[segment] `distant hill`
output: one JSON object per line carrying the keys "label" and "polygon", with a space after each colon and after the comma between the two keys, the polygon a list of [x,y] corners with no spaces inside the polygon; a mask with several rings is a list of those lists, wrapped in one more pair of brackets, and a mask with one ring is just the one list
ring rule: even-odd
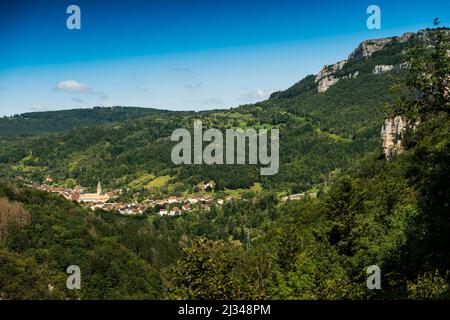
{"label": "distant hill", "polygon": [[[217,110],[201,112],[173,112],[151,109],[116,107],[25,114],[12,118],[0,119],[0,135],[26,134],[30,137],[14,141],[3,141],[0,153],[0,173],[5,177],[24,176],[39,181],[50,175],[64,183],[75,181],[86,186],[95,185],[99,179],[109,188],[139,188],[152,192],[178,193],[189,191],[192,186],[204,181],[216,181],[218,190],[233,189],[249,189],[256,183],[260,183],[264,189],[290,193],[306,191],[312,188],[323,188],[335,171],[344,171],[353,163],[368,153],[378,153],[380,144],[380,129],[383,123],[383,106],[394,101],[397,96],[389,91],[394,84],[402,82],[404,75],[402,52],[415,44],[422,35],[409,33],[402,36],[362,42],[347,59],[323,68],[318,75],[310,75],[287,90],[275,93],[266,101],[229,110]],[[169,141],[170,134],[177,128],[191,128],[194,119],[202,119],[204,127],[227,128],[280,128],[280,172],[275,176],[261,177],[256,166],[227,165],[226,171],[220,166],[195,165],[178,167],[173,165],[170,159],[170,150],[174,144]],[[164,184],[154,183],[155,178]]]}
{"label": "distant hill", "polygon": [[91,109],[77,109],[57,111],[37,112],[25,113],[9,117],[0,118],[0,137],[29,135],[46,132],[56,132],[82,128],[89,126],[122,121],[150,116],[167,115],[173,112],[149,108],[129,107],[115,106],[117,107],[95,107]]}
{"label": "distant hill", "polygon": [[[412,96],[392,94],[391,85],[405,82],[404,62],[391,46],[409,46],[416,34],[407,34],[402,37],[365,41],[346,60],[324,68],[320,73],[262,102],[233,109],[193,113],[164,113],[57,132],[42,132],[26,137],[0,140],[0,299],[144,299],[393,300],[450,300],[450,237],[450,186],[448,176],[450,160],[450,94],[441,77],[450,73],[450,37],[444,37],[435,29],[430,34],[436,46],[424,46],[413,56],[418,73],[408,73],[408,80],[431,79],[408,88]],[[206,127],[227,128],[280,128],[281,170],[278,175],[262,178],[255,166],[174,166],[170,160],[170,133],[178,127],[191,128],[193,119],[201,119]],[[42,180],[50,175],[59,184],[95,185],[99,179],[105,188],[121,188],[125,203],[140,202],[151,193],[161,196],[191,191],[199,181],[214,180],[219,197],[228,192],[241,195],[219,206],[196,208],[177,216],[163,216],[150,212],[135,216],[85,208],[60,196],[24,186],[23,182]],[[380,152],[380,128],[386,115],[382,110],[384,103],[398,101],[388,109],[409,121],[394,156],[387,160]],[[67,267],[73,265],[81,269],[82,290],[66,290]],[[295,201],[280,201],[280,193],[288,193],[315,189]],[[381,270],[381,290],[369,289],[380,282],[367,274]],[[380,55],[386,55],[382,60],[393,64],[379,64]],[[425,93],[420,98],[415,95],[418,89]]]}

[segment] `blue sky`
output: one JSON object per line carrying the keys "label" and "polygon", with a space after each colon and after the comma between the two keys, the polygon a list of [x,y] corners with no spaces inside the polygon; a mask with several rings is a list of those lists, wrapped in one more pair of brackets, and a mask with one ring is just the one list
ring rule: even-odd
{"label": "blue sky", "polygon": [[[120,105],[162,108],[174,110],[201,110],[215,108],[228,108],[265,99],[271,92],[286,88],[309,74],[318,72],[322,66],[344,59],[363,40],[395,35],[431,26],[432,19],[439,16],[446,26],[450,21],[450,1],[439,0],[382,1],[348,0],[335,1],[241,0],[218,0],[102,1],[94,0],[26,1],[19,0],[0,3],[0,116],[32,111],[55,110],[84,107]],[[69,30],[66,26],[66,9],[71,3],[81,7],[81,30]],[[366,9],[371,3],[381,7],[381,30],[369,30],[366,26]]]}

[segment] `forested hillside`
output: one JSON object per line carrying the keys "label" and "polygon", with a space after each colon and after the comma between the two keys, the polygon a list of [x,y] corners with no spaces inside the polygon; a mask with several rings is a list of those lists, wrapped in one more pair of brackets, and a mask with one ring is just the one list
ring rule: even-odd
{"label": "forested hillside", "polygon": [[59,111],[38,112],[24,113],[23,114],[0,118],[0,137],[9,139],[19,137],[51,132],[57,132],[83,128],[107,123],[118,122],[149,116],[156,117],[160,115],[167,116],[174,112],[155,109],[131,107],[122,107],[118,106],[109,108],[94,107],[93,109],[78,109]]}
{"label": "forested hillside", "polygon": [[[450,162],[450,65],[448,32],[435,28],[426,32],[426,39],[405,50],[411,43],[394,40],[377,54],[348,61],[347,67],[360,66],[358,77],[343,78],[321,93],[308,77],[287,91],[274,94],[269,100],[231,110],[213,111],[194,114],[152,116],[58,133],[44,133],[21,140],[2,140],[0,155],[3,180],[0,187],[0,299],[48,298],[119,299],[449,299],[450,243],[450,185],[448,177]],[[51,175],[64,183],[75,182],[90,185],[101,179],[109,188],[133,185],[136,190],[143,190],[157,177],[168,176],[167,184],[158,187],[160,192],[181,192],[206,179],[216,180],[218,192],[226,189],[248,188],[258,181],[264,187],[256,192],[246,192],[242,197],[207,210],[193,210],[187,214],[171,217],[147,213],[137,217],[124,216],[100,210],[89,211],[60,197],[28,188],[19,182],[9,182],[18,175],[37,181]],[[280,174],[262,179],[255,166],[232,166],[225,170],[220,166],[172,166],[170,160],[170,134],[175,128],[192,126],[193,118],[202,120],[205,127],[280,127]],[[402,138],[402,149],[388,162],[380,151],[380,130],[384,117],[405,116],[409,125]],[[66,290],[66,267],[78,264],[82,271],[82,290]],[[382,290],[367,290],[367,266],[376,265],[381,269]],[[279,194],[320,188],[318,198],[305,196],[303,200],[281,202]],[[391,62],[383,53],[405,66],[382,73],[373,73],[372,59]]]}
{"label": "forested hillside", "polygon": [[[84,186],[94,186],[100,180],[109,189],[128,187],[154,192],[147,187],[153,180],[163,177],[166,182],[158,192],[171,193],[188,192],[192,186],[204,181],[214,180],[218,190],[250,188],[256,183],[260,183],[264,189],[290,193],[321,189],[336,170],[343,170],[367,153],[379,151],[379,131],[384,117],[383,110],[384,104],[395,102],[396,96],[390,89],[404,77],[404,71],[400,66],[402,50],[412,45],[413,41],[405,42],[394,38],[382,49],[363,59],[349,59],[346,65],[335,73],[339,77],[358,68],[358,77],[344,77],[325,92],[319,92],[313,76],[309,76],[284,92],[274,93],[268,100],[252,105],[245,105],[235,109],[200,112],[167,112],[135,108],[98,108],[91,110],[77,110],[51,113],[33,113],[0,120],[0,132],[13,133],[15,129],[21,133],[42,132],[26,138],[14,139],[4,137],[1,141],[0,160],[3,177],[13,178],[17,176],[27,177],[34,181],[42,181],[49,175],[66,185],[78,183]],[[175,143],[170,143],[170,134],[177,128],[192,128],[194,119],[202,120],[204,128],[278,128],[280,132],[280,173],[271,177],[261,177],[256,166],[241,166],[226,165],[228,174],[224,175],[221,166],[196,165],[175,167],[170,160],[170,151]],[[388,72],[374,74],[373,67],[379,63],[393,63],[397,68]]]}

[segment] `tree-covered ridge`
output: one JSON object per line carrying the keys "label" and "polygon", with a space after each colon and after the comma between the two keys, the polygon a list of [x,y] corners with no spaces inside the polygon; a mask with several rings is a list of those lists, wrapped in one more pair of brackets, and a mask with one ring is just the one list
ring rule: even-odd
{"label": "tree-covered ridge", "polygon": [[23,114],[0,118],[0,137],[10,139],[18,136],[31,135],[42,133],[66,131],[76,129],[102,124],[119,122],[150,116],[156,117],[161,116],[169,116],[175,112],[148,108],[126,107],[117,106],[108,108],[100,107],[95,107],[91,109],[78,109],[57,111],[37,112],[23,113]]}
{"label": "tree-covered ridge", "polygon": [[[324,93],[305,92],[305,100],[296,101],[299,110],[306,109],[305,114],[297,114],[279,99],[226,112],[218,111],[199,115],[206,122],[243,127],[264,125],[290,129],[285,139],[293,144],[285,151],[294,152],[302,140],[307,155],[316,155],[307,166],[341,165],[342,172],[336,170],[325,178],[326,186],[316,199],[307,197],[299,201],[279,202],[278,194],[267,187],[231,202],[175,217],[148,214],[138,217],[126,217],[100,211],[91,212],[61,198],[11,183],[1,183],[0,200],[8,210],[0,210],[0,229],[5,236],[0,237],[0,297],[5,299],[52,298],[112,299],[116,298],[221,299],[449,299],[450,243],[450,185],[448,177],[450,158],[450,125],[448,80],[450,39],[439,28],[429,31],[431,44],[408,50],[406,78],[395,74],[367,75],[363,80],[388,86],[382,79],[402,81],[400,90],[388,91],[390,104],[387,116],[404,116],[412,126],[403,133],[403,152],[387,162],[376,149],[379,140],[369,132],[383,112],[363,124],[367,127],[355,133],[343,126],[344,118],[355,128],[362,118],[345,103],[336,102],[346,113],[332,112],[329,119],[324,115],[326,102],[317,109],[305,103],[308,94],[319,101],[339,93],[342,99],[351,101],[349,90],[370,95],[368,101],[376,100],[358,79],[344,79]],[[121,133],[107,141],[113,146],[122,145],[148,137],[147,144],[154,146],[181,122],[188,127],[192,118],[171,120],[148,118],[98,127],[102,143],[115,130]],[[82,130],[36,138],[35,142],[48,147],[38,157],[57,149],[61,159],[84,148],[97,132]],[[318,171],[300,178],[297,174],[302,171],[293,165],[284,173],[278,174],[280,186],[297,186],[317,176]],[[72,291],[65,289],[66,267],[76,263],[84,270],[82,290]],[[158,167],[164,173],[174,173],[186,181],[194,182],[196,175],[216,173],[220,179],[220,168],[212,166],[206,171],[194,171],[202,167],[189,167],[189,171]],[[370,290],[366,287],[367,267],[376,264],[381,270],[381,290]],[[231,169],[225,173],[232,176],[229,181],[251,177],[251,167],[245,167],[245,171]],[[13,158],[20,145],[6,145],[9,149],[4,154]],[[333,157],[350,157],[344,167]],[[305,161],[300,150],[292,158]],[[27,161],[36,160],[29,156],[21,165],[33,167]],[[341,146],[359,146],[363,149],[346,149]],[[75,133],[80,135],[80,140],[70,138]],[[115,158],[122,156],[125,150],[119,150]],[[99,152],[97,162],[107,153]]]}
{"label": "tree-covered ridge", "polygon": [[[0,196],[23,204],[32,218],[26,225],[19,226],[14,223],[9,223],[10,235],[0,245],[0,296],[4,299],[79,299],[156,298],[159,286],[157,274],[154,267],[135,254],[132,248],[128,248],[115,229],[119,224],[113,225],[114,217],[104,219],[56,196],[33,190],[22,189],[9,185],[1,185]],[[83,271],[83,292],[71,291],[66,289],[66,267],[77,264]],[[168,247],[165,253],[171,255]]]}
{"label": "tree-covered ridge", "polygon": [[[237,298],[232,293],[240,292],[240,296],[255,296],[255,292],[266,298],[297,299],[449,299],[450,243],[450,186],[448,175],[450,160],[450,124],[448,79],[450,63],[450,36],[439,29],[429,31],[430,43],[408,51],[406,92],[390,109],[389,113],[406,117],[413,126],[403,134],[405,152],[388,162],[371,154],[350,167],[351,175],[343,175],[334,182],[329,192],[318,199],[276,206],[276,211],[283,214],[276,226],[261,239],[255,239],[245,258],[252,267],[245,269],[241,250],[230,259],[227,246],[220,242],[210,243],[200,240],[193,248],[186,249],[174,270],[174,293],[176,298],[192,298],[213,295],[204,282],[225,284],[221,294],[227,298]],[[382,273],[382,286],[380,290],[368,290],[366,286],[367,266],[378,266]],[[242,282],[230,282],[230,275],[236,275]],[[201,283],[184,279],[197,279],[206,274]],[[209,273],[225,268],[227,277],[222,273]],[[203,256],[212,256],[206,265]],[[245,286],[242,290],[242,283],[253,284]],[[248,272],[239,276],[243,269]],[[226,289],[233,289],[230,294]]]}
{"label": "tree-covered ridge", "polygon": [[[390,92],[390,87],[401,78],[401,73],[393,72],[379,75],[369,74],[352,79],[345,79],[330,88],[327,92],[319,94],[315,88],[288,99],[272,99],[253,105],[247,105],[231,110],[190,113],[171,113],[71,130],[67,132],[43,134],[17,140],[1,140],[0,160],[3,176],[26,176],[35,181],[42,181],[47,175],[67,183],[74,180],[84,186],[94,186],[100,179],[107,188],[119,188],[131,184],[142,175],[155,176],[171,176],[176,183],[169,183],[172,192],[184,192],[201,181],[215,181],[219,190],[228,189],[248,188],[259,182],[264,188],[290,192],[305,191],[324,182],[329,174],[336,169],[345,169],[352,162],[367,152],[378,150],[379,127],[383,120],[382,108],[384,104],[394,102],[396,96]],[[225,174],[220,166],[195,165],[176,167],[170,161],[170,150],[174,144],[170,142],[170,135],[176,128],[192,128],[194,119],[201,119],[205,128],[276,128],[280,130],[280,173],[270,178],[261,177],[256,166],[227,166],[230,171],[236,174]]]}
{"label": "tree-covered ridge", "polygon": [[[91,212],[53,195],[12,185],[2,185],[1,196],[11,203],[21,204],[30,214],[32,220],[19,226],[9,225],[9,236],[1,242],[1,293],[3,298],[80,298],[84,299],[143,298],[174,298],[179,299],[234,298],[301,299],[448,298],[448,206],[449,185],[445,177],[450,155],[448,136],[450,121],[448,115],[431,120],[416,133],[414,146],[389,163],[371,154],[351,167],[352,176],[336,177],[329,192],[316,199],[279,203],[275,194],[265,192],[206,211],[195,211],[175,218],[146,215],[139,217],[125,217],[100,211]],[[73,264],[80,265],[82,272],[82,291],[65,290],[65,268]],[[382,290],[366,290],[366,267],[377,264],[382,270]],[[19,290],[17,283],[21,284],[29,290]],[[442,168],[435,172],[429,168]]]}

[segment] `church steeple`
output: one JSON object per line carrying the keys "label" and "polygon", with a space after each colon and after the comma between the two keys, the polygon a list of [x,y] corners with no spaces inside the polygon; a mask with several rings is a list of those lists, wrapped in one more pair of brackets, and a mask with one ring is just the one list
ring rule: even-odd
{"label": "church steeple", "polygon": [[100,181],[98,181],[97,190],[97,195],[102,195],[102,189]]}

